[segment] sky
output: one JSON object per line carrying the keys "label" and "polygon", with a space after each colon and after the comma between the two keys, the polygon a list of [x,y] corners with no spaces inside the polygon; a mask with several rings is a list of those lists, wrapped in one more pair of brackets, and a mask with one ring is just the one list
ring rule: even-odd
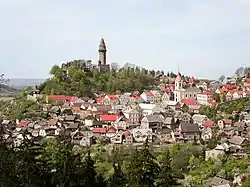
{"label": "sky", "polygon": [[50,69],[53,65],[76,59],[85,59],[97,64],[98,58],[98,47],[100,38],[104,37],[107,47],[107,63],[117,62],[121,67],[126,62],[150,69],[156,69],[177,72],[179,65],[181,73],[201,78],[217,79],[221,74],[232,75],[237,67],[250,65],[250,0],[104,0],[73,0],[0,0],[0,70],[9,78],[45,78],[49,76]]}

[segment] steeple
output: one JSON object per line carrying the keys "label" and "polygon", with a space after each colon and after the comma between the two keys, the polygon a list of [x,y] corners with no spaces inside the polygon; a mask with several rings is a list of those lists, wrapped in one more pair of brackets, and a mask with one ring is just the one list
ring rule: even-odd
{"label": "steeple", "polygon": [[103,38],[101,38],[98,51],[99,53],[99,64],[102,65],[106,65],[106,53],[107,51],[105,42]]}

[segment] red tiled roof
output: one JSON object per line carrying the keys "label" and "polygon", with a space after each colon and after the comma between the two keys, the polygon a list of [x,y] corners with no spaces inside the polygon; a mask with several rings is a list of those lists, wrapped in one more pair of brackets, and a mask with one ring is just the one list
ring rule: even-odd
{"label": "red tiled roof", "polygon": [[100,118],[101,121],[116,121],[117,120],[117,116],[115,115],[101,115]]}
{"label": "red tiled roof", "polygon": [[245,83],[250,84],[250,79],[247,79],[246,78]]}
{"label": "red tiled roof", "polygon": [[115,128],[111,128],[106,132],[109,133],[116,133],[116,129]]}
{"label": "red tiled roof", "polygon": [[149,91],[150,92],[145,92],[144,91],[145,95],[149,96],[153,96],[153,93]]}
{"label": "red tiled roof", "polygon": [[140,96],[136,96],[134,97],[136,100],[140,100],[142,98]]}
{"label": "red tiled roof", "polygon": [[117,100],[118,98],[118,96],[116,95],[107,95],[107,97],[111,100]]}
{"label": "red tiled roof", "polygon": [[126,137],[129,136],[131,133],[128,131],[126,131],[122,134]]}
{"label": "red tiled roof", "polygon": [[17,126],[18,128],[27,127],[29,123],[30,122],[24,121],[20,122]]}
{"label": "red tiled roof", "polygon": [[206,121],[203,123],[204,128],[205,127],[208,128],[213,126],[214,124],[214,122],[210,120]]}
{"label": "red tiled roof", "polygon": [[107,131],[107,129],[103,128],[93,128],[92,131],[94,133],[106,133]]}
{"label": "red tiled roof", "polygon": [[183,103],[187,105],[194,105],[198,102],[194,99],[183,99],[182,98],[181,103]]}
{"label": "red tiled roof", "polygon": [[66,96],[64,95],[51,95],[47,98],[50,100],[55,101],[65,101],[66,100]]}
{"label": "red tiled roof", "polygon": [[101,97],[96,100],[97,103],[101,103],[103,101],[104,97]]}
{"label": "red tiled roof", "polygon": [[66,100],[72,102],[76,102],[74,101],[78,100],[78,97],[72,96],[66,96]]}

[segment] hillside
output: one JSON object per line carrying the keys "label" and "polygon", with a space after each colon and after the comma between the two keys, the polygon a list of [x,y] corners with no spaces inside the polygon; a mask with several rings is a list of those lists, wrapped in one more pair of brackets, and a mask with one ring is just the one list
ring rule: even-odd
{"label": "hillside", "polygon": [[7,94],[14,93],[18,92],[18,89],[16,89],[7,85],[1,84],[0,85],[0,94]]}
{"label": "hillside", "polygon": [[79,61],[81,62],[67,64],[60,67],[61,66],[56,65],[52,67],[50,73],[52,77],[39,86],[38,89],[42,91],[42,93],[49,94],[63,94],[68,95],[87,96],[92,97],[93,92],[102,93],[102,92],[109,93],[126,92],[136,90],[141,90],[150,89],[156,85],[155,74],[156,71],[152,70],[148,70],[144,68],[135,67],[126,67],[116,68],[109,71],[103,72],[99,72],[93,65],[88,63],[88,67],[86,66],[85,61]]}

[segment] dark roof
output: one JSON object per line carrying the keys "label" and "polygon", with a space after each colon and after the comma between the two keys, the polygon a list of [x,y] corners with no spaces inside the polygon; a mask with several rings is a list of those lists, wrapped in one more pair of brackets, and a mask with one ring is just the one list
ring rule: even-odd
{"label": "dark roof", "polygon": [[199,132],[200,132],[198,124],[194,123],[189,123],[181,122],[180,124],[181,132],[184,133]]}

